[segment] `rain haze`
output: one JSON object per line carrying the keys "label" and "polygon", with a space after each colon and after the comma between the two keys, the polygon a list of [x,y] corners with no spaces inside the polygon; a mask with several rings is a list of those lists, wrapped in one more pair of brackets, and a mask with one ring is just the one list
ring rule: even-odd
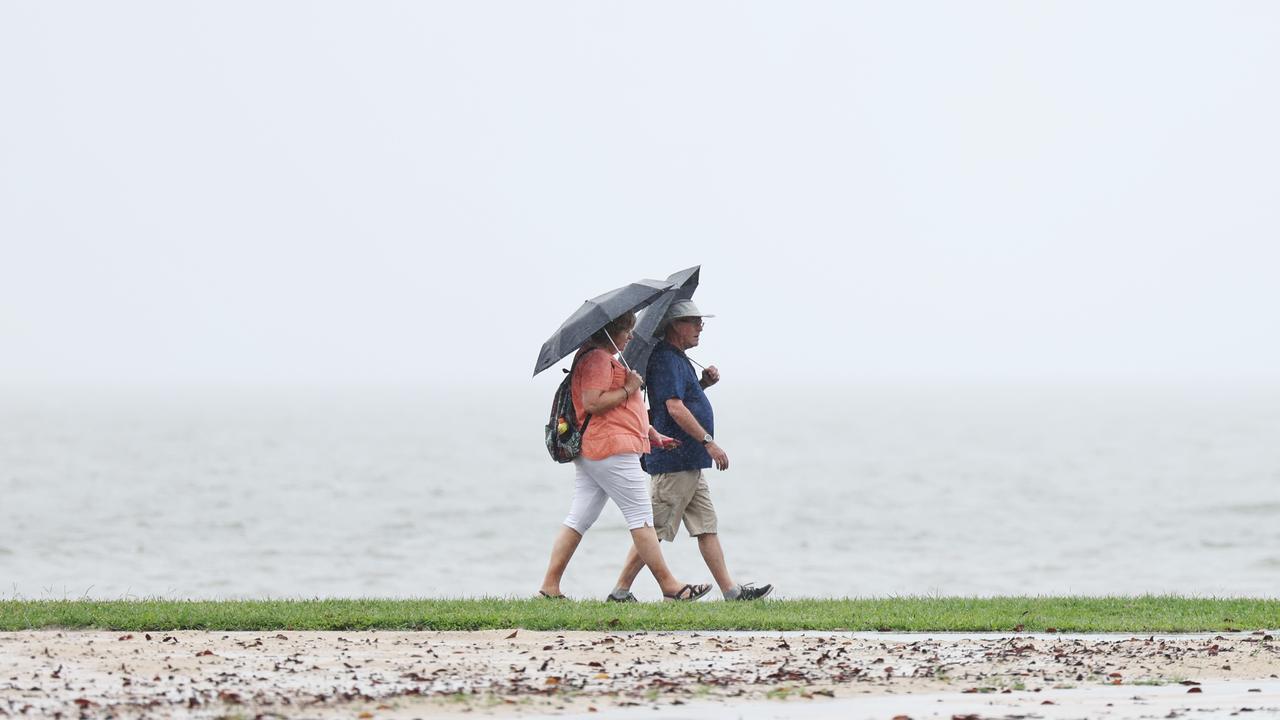
{"label": "rain haze", "polygon": [[[1280,326],[1280,92],[1280,5],[1264,2],[679,3],[11,2],[0,6],[0,586],[22,596],[531,595],[571,493],[571,470],[548,462],[540,434],[559,369],[529,378],[541,344],[583,300],[629,282],[702,265],[696,303],[714,315],[692,356],[723,373],[713,393],[718,431],[736,465],[714,480],[731,565],[791,596],[937,592],[1148,592],[1275,594],[1280,576]],[[606,590],[626,546],[625,529],[611,505],[565,578],[576,597]],[[673,567],[706,574],[684,537],[670,549]],[[996,506],[1004,519],[973,526]]]}
{"label": "rain haze", "polygon": [[664,6],[586,3],[7,3],[0,12],[0,239],[0,375],[6,383],[526,383],[538,346],[583,299],[633,279],[703,264],[702,305],[719,316],[704,349],[734,379],[772,380],[801,368],[834,381],[960,379],[1276,380],[1279,376],[1280,159],[1279,10],[1271,3],[695,3]]}

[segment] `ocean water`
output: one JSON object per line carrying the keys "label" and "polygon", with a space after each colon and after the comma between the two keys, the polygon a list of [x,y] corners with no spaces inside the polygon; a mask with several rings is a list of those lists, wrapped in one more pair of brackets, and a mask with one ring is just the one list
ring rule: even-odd
{"label": "ocean water", "polygon": [[[718,435],[731,458],[730,471],[708,471],[730,569],[739,581],[772,582],[780,598],[926,594],[1170,593],[1280,597],[1280,391],[1273,388],[955,387],[778,388],[727,384],[714,390]],[[201,598],[530,596],[537,590],[554,533],[569,506],[573,469],[550,462],[540,441],[549,393],[541,384],[501,390],[8,392],[0,396],[0,596],[8,598]],[[601,597],[610,589],[630,539],[612,503],[583,541],[562,586],[571,597]],[[665,554],[682,581],[710,580],[693,541],[682,533]],[[657,599],[658,589],[646,572],[635,588],[641,599]]]}

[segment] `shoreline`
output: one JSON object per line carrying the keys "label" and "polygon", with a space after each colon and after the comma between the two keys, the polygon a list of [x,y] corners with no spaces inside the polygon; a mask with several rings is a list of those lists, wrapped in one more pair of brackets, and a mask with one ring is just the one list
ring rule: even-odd
{"label": "shoreline", "polygon": [[457,714],[507,716],[574,715],[598,712],[636,716],[674,705],[691,717],[713,717],[728,705],[745,717],[779,712],[800,717],[840,716],[892,705],[908,709],[894,715],[982,705],[1016,711],[1050,700],[1037,714],[1052,718],[1059,709],[1087,707],[1121,688],[1131,697],[1159,697],[1172,706],[1194,699],[1201,707],[1251,703],[1280,711],[1280,644],[1271,633],[1118,636],[1019,634],[968,636],[851,633],[581,632],[507,629],[471,632],[331,631],[191,631],[145,632],[45,630],[0,633],[0,715],[113,715],[117,717],[332,717],[407,718]]}

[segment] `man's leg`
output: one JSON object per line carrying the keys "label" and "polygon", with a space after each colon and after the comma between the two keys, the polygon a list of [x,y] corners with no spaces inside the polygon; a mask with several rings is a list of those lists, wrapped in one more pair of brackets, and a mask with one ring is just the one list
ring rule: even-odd
{"label": "man's leg", "polygon": [[620,595],[630,590],[639,573],[644,568],[644,563],[639,554],[634,543],[629,548],[624,564],[623,568],[618,579],[614,593]]}
{"label": "man's leg", "polygon": [[722,547],[718,538],[718,533],[705,533],[697,536],[699,550],[706,564],[723,593],[729,593],[735,586],[727,567]]}
{"label": "man's leg", "polygon": [[723,551],[718,535],[718,521],[705,478],[699,471],[696,490],[685,509],[684,520],[690,534],[698,538],[700,552],[707,566],[712,573],[726,600],[747,600],[758,599],[767,595],[771,592],[772,587],[767,585],[760,588],[739,585],[734,582],[728,570]]}
{"label": "man's leg", "polygon": [[685,508],[683,520],[689,533],[698,539],[699,550],[706,564],[723,593],[731,594],[735,586],[728,570],[723,551],[718,536],[718,522],[714,505],[711,499],[709,486],[702,472],[697,470],[694,480],[694,487],[688,503]]}
{"label": "man's leg", "polygon": [[711,571],[726,600],[756,600],[768,596],[772,590],[772,585],[767,584],[757,587],[752,583],[741,585],[734,583],[729,574],[717,533],[708,532],[698,535],[699,549],[708,567]]}

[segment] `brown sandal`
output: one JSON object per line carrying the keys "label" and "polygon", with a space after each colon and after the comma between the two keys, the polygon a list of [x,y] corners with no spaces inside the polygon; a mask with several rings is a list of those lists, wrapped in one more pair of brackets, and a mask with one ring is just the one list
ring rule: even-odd
{"label": "brown sandal", "polygon": [[704,583],[702,584],[687,584],[674,594],[668,594],[664,593],[664,597],[668,600],[675,601],[690,602],[695,601],[707,594],[712,588],[711,584]]}
{"label": "brown sandal", "polygon": [[568,598],[564,594],[554,595],[549,594],[544,591],[539,590],[539,595],[544,598],[548,599],[563,600]]}

